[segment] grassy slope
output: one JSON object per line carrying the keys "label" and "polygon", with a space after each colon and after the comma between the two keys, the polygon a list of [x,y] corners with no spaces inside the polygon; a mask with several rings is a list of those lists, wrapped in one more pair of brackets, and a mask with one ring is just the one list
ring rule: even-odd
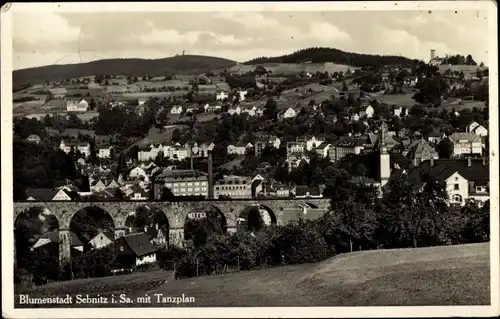
{"label": "grassy slope", "polygon": [[[146,294],[162,293],[166,296],[178,296],[183,295],[196,298],[196,304],[181,304],[180,306],[206,307],[211,306],[373,306],[398,305],[485,305],[490,303],[490,285],[489,244],[478,244],[414,249],[384,250],[351,253],[339,255],[321,263],[281,267],[222,275],[180,280],[172,280],[171,273],[165,273],[162,286],[149,284],[142,288],[136,284],[138,274],[94,280],[105,288],[107,282],[116,282],[121,277],[123,282],[130,282],[134,287],[130,296],[142,296]],[[88,290],[96,291],[92,279],[62,284],[52,284],[49,289],[53,292],[72,290],[83,294]],[[150,276],[156,280],[160,275],[153,271]],[[107,288],[106,292],[119,290]],[[140,280],[151,282],[144,277]],[[150,306],[160,306],[154,303]]]}
{"label": "grassy slope", "polygon": [[178,74],[199,74],[214,69],[219,68],[230,67],[236,63],[230,60],[216,57],[189,55],[160,59],[114,59],[100,60],[87,63],[62,65],[53,65],[19,70],[13,71],[13,76],[14,86],[30,82],[32,84],[60,80],[67,78],[71,78],[87,76],[92,76],[98,74],[124,75],[131,74],[139,77],[145,74],[152,76],[164,76],[166,72]]}

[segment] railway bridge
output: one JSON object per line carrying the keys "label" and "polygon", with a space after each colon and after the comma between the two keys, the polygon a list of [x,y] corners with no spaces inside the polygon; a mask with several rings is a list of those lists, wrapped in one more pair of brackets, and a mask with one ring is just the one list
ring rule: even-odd
{"label": "railway bridge", "polygon": [[236,230],[237,222],[242,213],[250,207],[258,207],[267,211],[273,224],[283,225],[293,220],[297,220],[301,217],[305,219],[314,219],[318,218],[328,211],[330,204],[329,199],[253,199],[235,200],[211,200],[170,202],[156,201],[117,201],[95,202],[51,201],[46,202],[30,201],[22,201],[14,202],[14,226],[18,217],[31,208],[39,207],[47,211],[57,219],[59,226],[59,233],[60,243],[59,254],[60,262],[64,264],[70,257],[70,224],[73,216],[78,212],[90,207],[96,207],[107,213],[114,222],[115,240],[127,233],[126,221],[129,216],[133,214],[139,206],[145,206],[151,209],[163,211],[168,222],[168,231],[169,245],[184,246],[184,224],[190,213],[204,211],[208,209],[214,209],[225,218],[228,231]]}

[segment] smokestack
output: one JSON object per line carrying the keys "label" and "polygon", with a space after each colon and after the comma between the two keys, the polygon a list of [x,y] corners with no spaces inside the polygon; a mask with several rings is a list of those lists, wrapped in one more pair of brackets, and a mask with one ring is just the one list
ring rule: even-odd
{"label": "smokestack", "polygon": [[430,166],[434,166],[434,158],[431,158],[430,161]]}
{"label": "smokestack", "polygon": [[431,49],[433,50],[430,50],[430,58],[432,61],[435,57],[435,49]]}
{"label": "smokestack", "polygon": [[468,157],[467,159],[467,163],[468,167],[471,167],[472,166],[472,162],[471,157]]}
{"label": "smokestack", "polygon": [[194,170],[193,157],[192,144],[190,144],[190,166],[191,170]]}
{"label": "smokestack", "polygon": [[209,149],[207,153],[208,157],[208,199],[213,199],[213,175],[212,168],[213,164],[212,155],[212,151],[210,150]]}

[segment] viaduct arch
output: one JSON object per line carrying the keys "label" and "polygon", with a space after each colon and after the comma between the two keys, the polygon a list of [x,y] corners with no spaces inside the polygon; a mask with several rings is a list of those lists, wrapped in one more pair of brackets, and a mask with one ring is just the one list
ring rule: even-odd
{"label": "viaduct arch", "polygon": [[24,212],[33,207],[41,207],[49,210],[59,223],[60,246],[59,253],[60,264],[64,264],[70,259],[70,223],[74,214],[81,210],[94,206],[106,211],[112,218],[114,225],[116,239],[125,235],[127,231],[126,220],[130,213],[136,211],[137,207],[146,205],[150,208],[158,209],[164,213],[168,221],[169,229],[169,244],[182,247],[184,243],[184,223],[189,213],[202,210],[209,206],[213,206],[222,212],[226,219],[228,229],[235,229],[240,213],[249,206],[261,205],[271,210],[276,218],[277,225],[283,225],[300,217],[307,219],[315,219],[320,217],[329,210],[330,203],[329,199],[274,199],[270,200],[215,200],[171,202],[151,201],[129,201],[81,202],[59,201],[40,202],[36,201],[22,201],[14,202],[14,221]]}

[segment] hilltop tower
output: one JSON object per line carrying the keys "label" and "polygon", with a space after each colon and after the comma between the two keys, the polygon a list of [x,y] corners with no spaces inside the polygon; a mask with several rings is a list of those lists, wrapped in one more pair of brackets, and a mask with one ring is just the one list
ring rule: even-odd
{"label": "hilltop tower", "polygon": [[430,59],[431,61],[435,59],[436,56],[435,55],[436,50],[435,49],[431,49],[430,52]]}
{"label": "hilltop tower", "polygon": [[379,160],[380,164],[380,184],[382,188],[389,181],[391,171],[390,166],[390,154],[389,154],[386,142],[387,136],[387,126],[384,121],[381,126],[380,139],[379,148],[380,152],[380,156]]}

